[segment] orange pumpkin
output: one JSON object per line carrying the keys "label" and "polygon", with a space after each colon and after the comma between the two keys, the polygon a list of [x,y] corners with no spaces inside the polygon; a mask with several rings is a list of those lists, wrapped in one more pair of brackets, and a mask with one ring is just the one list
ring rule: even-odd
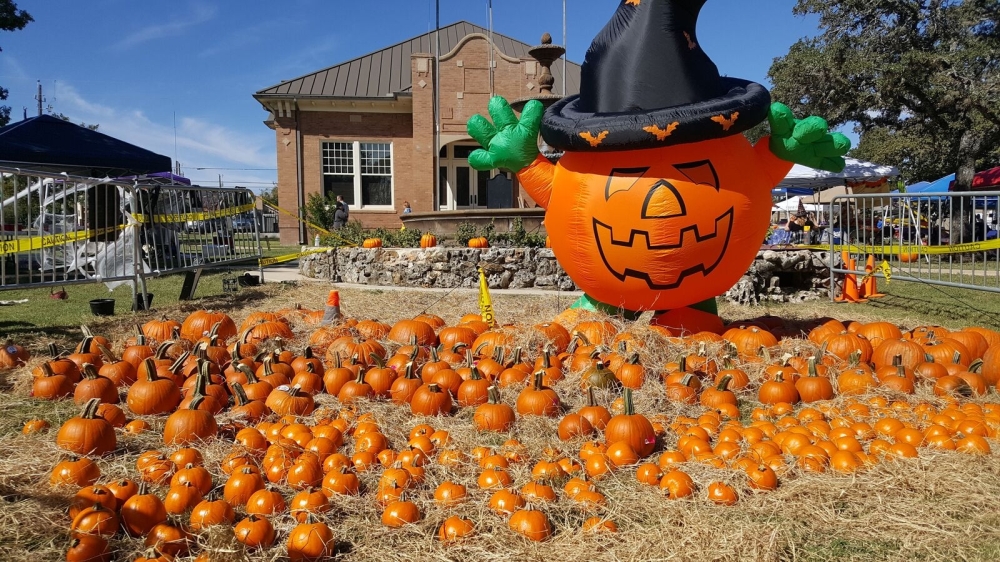
{"label": "orange pumpkin", "polygon": [[547,209],[545,221],[554,254],[574,282],[592,298],[631,310],[674,309],[723,294],[740,278],[753,260],[769,226],[770,190],[788,171],[792,163],[782,162],[768,152],[766,139],[755,148],[740,134],[724,138],[653,149],[601,152],[567,152],[555,166],[540,159],[517,175],[534,199]]}

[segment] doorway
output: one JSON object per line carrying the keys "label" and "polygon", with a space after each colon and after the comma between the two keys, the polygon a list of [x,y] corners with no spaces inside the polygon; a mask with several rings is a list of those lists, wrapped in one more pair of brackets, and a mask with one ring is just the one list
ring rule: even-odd
{"label": "doorway", "polygon": [[[500,170],[478,171],[469,166],[468,158],[471,153],[480,147],[475,144],[452,144],[442,147],[439,154],[439,177],[438,210],[463,210],[488,208],[488,181],[496,175],[501,174]],[[510,173],[502,174],[510,179]]]}

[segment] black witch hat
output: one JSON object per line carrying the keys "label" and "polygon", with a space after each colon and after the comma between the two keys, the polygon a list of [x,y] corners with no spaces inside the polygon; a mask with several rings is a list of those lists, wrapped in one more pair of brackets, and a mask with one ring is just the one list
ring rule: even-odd
{"label": "black witch hat", "polygon": [[696,30],[699,12],[707,0],[623,0],[612,19],[592,43],[582,67],[581,94],[562,99],[548,109],[540,130],[546,143],[560,150],[583,151],[607,151],[652,148],[708,140],[738,134],[763,121],[770,105],[770,96],[765,87],[749,81],[720,76],[717,67],[699,45]]}

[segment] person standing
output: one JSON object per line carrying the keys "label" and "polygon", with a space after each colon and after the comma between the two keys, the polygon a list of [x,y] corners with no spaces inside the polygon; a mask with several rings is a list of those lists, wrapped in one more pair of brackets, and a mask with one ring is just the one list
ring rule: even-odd
{"label": "person standing", "polygon": [[341,195],[337,195],[334,216],[333,229],[338,230],[344,227],[349,219],[349,208]]}

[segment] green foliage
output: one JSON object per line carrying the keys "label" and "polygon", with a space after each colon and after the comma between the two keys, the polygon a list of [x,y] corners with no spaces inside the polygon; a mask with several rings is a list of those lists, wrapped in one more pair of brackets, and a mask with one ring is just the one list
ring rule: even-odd
{"label": "green foliage", "polygon": [[1000,91],[1000,69],[995,60],[1000,47],[1000,2],[981,0],[949,1],[901,0],[797,0],[796,14],[819,16],[820,36],[797,41],[786,56],[776,59],[769,72],[775,99],[788,103],[797,114],[823,115],[832,126],[852,125],[863,139],[852,156],[899,167],[907,181],[930,180],[957,171],[957,184],[967,189],[976,168],[994,164],[1000,156],[1000,110],[996,104]]}
{"label": "green foliage", "polygon": [[263,200],[267,203],[275,206],[279,205],[278,198],[278,192],[277,185],[276,185],[268,189],[262,190],[260,195]]}
{"label": "green foliage", "polygon": [[325,246],[334,247],[357,245],[360,246],[364,239],[371,237],[363,227],[360,221],[356,219],[350,220],[341,228],[337,230],[332,230],[332,214],[330,220],[330,227],[327,229],[332,231],[330,235],[321,235],[321,245]]}
{"label": "green foliage", "polygon": [[[33,225],[28,224],[29,220],[38,216],[40,211],[40,199],[37,192],[19,200],[16,210],[14,205],[8,205],[3,207],[3,222],[8,225],[17,225],[24,229]],[[27,177],[10,175],[0,180],[0,198],[5,199],[28,187]]]}
{"label": "green foliage", "polygon": [[503,247],[545,247],[545,236],[541,235],[536,232],[527,232],[520,217],[516,217],[513,221],[509,231],[506,233],[501,233],[494,235],[495,240],[490,240],[491,245]]}
{"label": "green foliage", "polygon": [[332,230],[333,228],[336,199],[333,195],[326,197],[314,193],[309,195],[305,206],[306,216],[306,220],[327,230]]}
{"label": "green foliage", "polygon": [[[88,124],[84,122],[80,122],[79,126],[86,128],[92,131],[98,131],[100,124]],[[51,115],[64,121],[72,121],[72,119],[64,114],[60,113],[52,113]]]}
{"label": "green foliage", "polygon": [[462,222],[456,227],[455,240],[457,245],[462,246],[466,246],[469,240],[479,236],[477,227],[473,224],[468,222]]}
{"label": "green foliage", "polygon": [[[23,29],[29,23],[34,21],[31,15],[23,10],[18,10],[16,3],[11,0],[4,0],[0,2],[0,31],[15,31]],[[0,128],[10,122],[10,106],[0,106]],[[0,87],[0,101],[8,99],[8,90],[4,88]]]}

